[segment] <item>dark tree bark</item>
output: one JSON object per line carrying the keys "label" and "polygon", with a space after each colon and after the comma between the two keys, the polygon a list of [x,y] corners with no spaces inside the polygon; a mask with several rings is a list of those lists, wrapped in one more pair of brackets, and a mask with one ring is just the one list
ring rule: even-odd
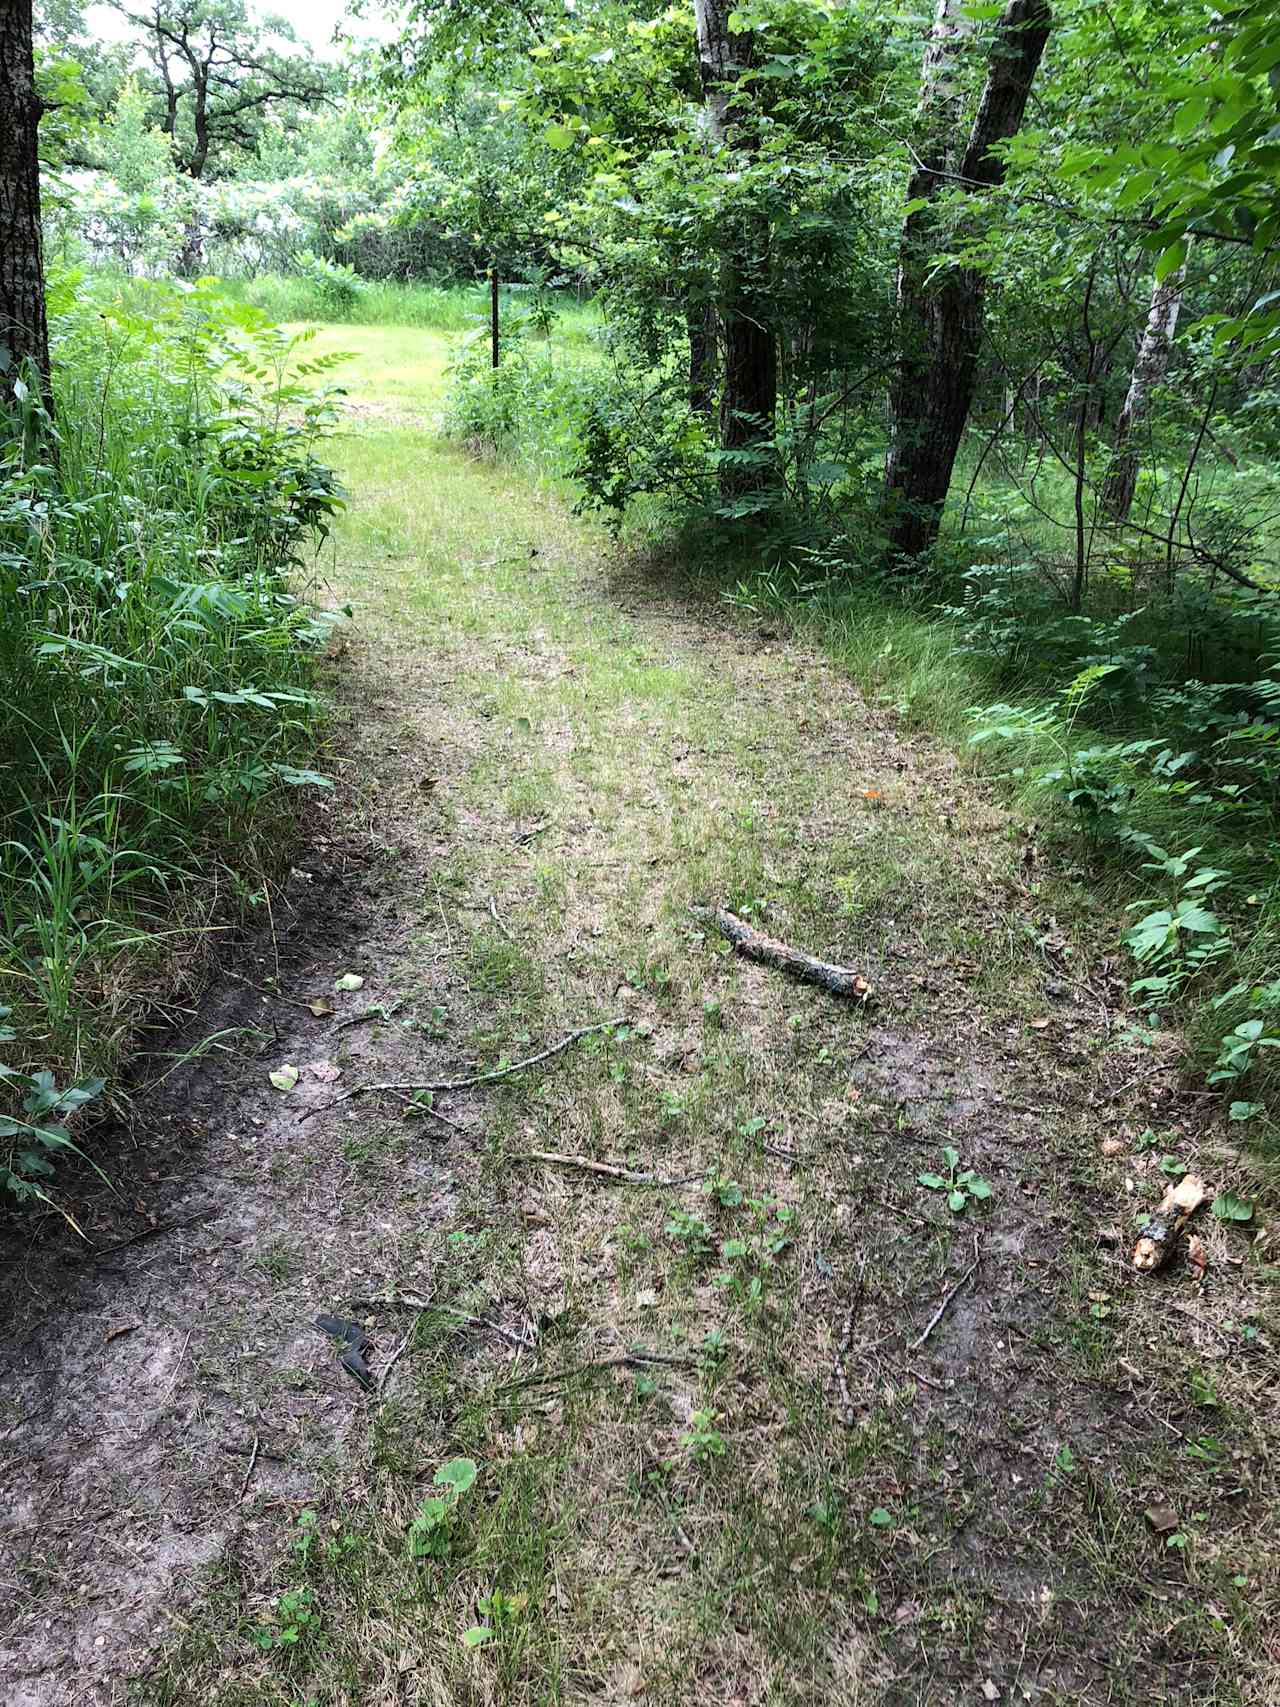
{"label": "dark tree bark", "polygon": [[689,346],[689,404],[692,411],[703,418],[710,418],[714,410],[716,380],[717,327],[714,308],[707,304],[688,307],[685,315]]}
{"label": "dark tree bark", "polygon": [[38,127],[42,111],[34,78],[32,0],[0,0],[0,346],[9,356],[0,377],[0,403],[12,403],[20,367],[26,366],[37,378],[47,409],[52,410],[48,337],[43,266],[38,147]]}
{"label": "dark tree bark", "polygon": [[984,277],[970,268],[950,267],[931,277],[938,227],[934,202],[944,189],[981,193],[1003,181],[1004,163],[990,151],[1017,132],[1052,24],[1047,0],[1011,0],[998,23],[978,109],[963,150],[958,59],[973,26],[961,10],[961,0],[940,0],[923,65],[916,165],[908,185],[908,203],[922,203],[903,220],[897,287],[899,352],[890,392],[891,432],[885,471],[890,543],[897,553],[916,558],[935,542],[960,442],[973,403],[984,320]]}
{"label": "dark tree bark", "polygon": [[[743,449],[770,436],[777,404],[777,347],[758,284],[750,278],[741,253],[749,241],[750,232],[728,232],[722,263],[719,314],[724,363],[720,403],[720,445],[723,450]],[[738,80],[750,63],[750,39],[729,33],[727,0],[695,0],[696,31],[702,84],[710,131],[716,144],[730,143],[737,127],[733,101]],[[724,464],[721,473],[721,491],[727,496],[738,496],[756,483],[754,472]]]}
{"label": "dark tree bark", "polygon": [[1133,432],[1148,409],[1152,392],[1159,386],[1168,370],[1181,303],[1185,268],[1181,268],[1153,288],[1149,314],[1139,345],[1126,398],[1117,420],[1113,443],[1113,458],[1103,492],[1104,506],[1113,520],[1122,524],[1128,519],[1136,488],[1139,460]]}

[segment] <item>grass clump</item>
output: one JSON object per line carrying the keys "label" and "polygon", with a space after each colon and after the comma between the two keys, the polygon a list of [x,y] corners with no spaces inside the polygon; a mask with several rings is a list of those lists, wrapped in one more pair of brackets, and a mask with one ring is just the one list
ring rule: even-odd
{"label": "grass clump", "polygon": [[71,1144],[65,1118],[102,1088],[137,1025],[145,988],[155,990],[224,900],[249,903],[260,891],[289,794],[326,783],[310,766],[320,712],[312,690],[313,660],[333,621],[302,602],[287,582],[343,503],[340,486],[316,453],[335,416],[326,359],[306,361],[305,339],[286,335],[213,289],[135,285],[126,304],[105,288],[64,287],[55,321],[56,425],[34,417],[9,423],[0,444],[0,997],[5,1010],[0,1182],[21,1197],[44,1196],[56,1154]]}

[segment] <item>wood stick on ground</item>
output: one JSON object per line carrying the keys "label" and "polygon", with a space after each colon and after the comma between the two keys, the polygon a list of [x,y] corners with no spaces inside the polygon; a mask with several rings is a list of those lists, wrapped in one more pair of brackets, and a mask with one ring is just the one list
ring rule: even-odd
{"label": "wood stick on ground", "polygon": [[866,1263],[865,1256],[859,1271],[857,1287],[846,1314],[840,1341],[837,1346],[835,1360],[835,1371],[840,1392],[841,1406],[840,1420],[847,1427],[854,1425],[856,1413],[847,1381],[846,1358],[850,1348],[855,1321],[864,1295]]}
{"label": "wood stick on ground", "polygon": [[72,1259],[79,1262],[93,1262],[143,1242],[214,1218],[218,1211],[211,1209],[177,1220],[146,1229],[128,1238],[103,1247],[93,1247],[87,1252]]}
{"label": "wood stick on ground", "polygon": [[392,1373],[407,1349],[422,1318],[422,1312],[419,1311],[386,1366],[378,1385],[378,1400],[385,1398],[388,1386]]}
{"label": "wood stick on ground", "polygon": [[489,900],[489,911],[498,930],[507,941],[511,942],[515,940],[498,913],[495,898],[491,896]]}
{"label": "wood stick on ground", "polygon": [[397,1098],[401,1105],[411,1109],[416,1114],[434,1119],[455,1131],[462,1132],[464,1129],[461,1124],[432,1106],[418,1102],[413,1098],[400,1093]]}
{"label": "wood stick on ground", "polygon": [[629,1184],[664,1188],[684,1185],[706,1178],[706,1169],[685,1176],[667,1177],[631,1170],[616,1164],[600,1162],[582,1156],[540,1151],[513,1154],[509,1159],[519,1161],[535,1161],[550,1165],[585,1171]]}
{"label": "wood stick on ground", "polygon": [[339,1097],[306,1112],[299,1117],[299,1124],[317,1114],[342,1104],[355,1097],[367,1094],[391,1093],[454,1092],[472,1088],[512,1076],[557,1055],[583,1037],[625,1024],[628,1017],[624,1015],[577,1029],[546,1049],[517,1063],[458,1081],[401,1082],[369,1083],[353,1087]]}
{"label": "wood stick on ground", "polygon": [[691,911],[695,916],[713,924],[732,944],[737,952],[747,958],[772,967],[800,980],[814,984],[835,995],[849,996],[864,1001],[871,995],[869,981],[855,970],[821,960],[760,932],[727,908],[692,907]]}
{"label": "wood stick on ground", "polygon": [[248,1465],[240,1488],[239,1501],[243,1501],[247,1494],[258,1460],[260,1445],[260,1435],[255,1431]]}
{"label": "wood stick on ground", "polygon": [[518,1335],[489,1319],[409,1293],[402,1293],[399,1298],[377,1298],[352,1301],[348,1306],[354,1310],[411,1308],[421,1313],[433,1312],[449,1316],[461,1325],[489,1330],[520,1349],[528,1350],[536,1345],[536,1334],[532,1337]]}
{"label": "wood stick on ground", "polygon": [[910,1355],[923,1346],[941,1321],[952,1302],[975,1275],[980,1265],[977,1259],[972,1266],[948,1292],[936,1309],[922,1332],[907,1348]]}
{"label": "wood stick on ground", "polygon": [[374,1019],[388,1020],[404,1005],[403,998],[399,998],[389,1005],[382,1003],[372,1003],[359,1013],[337,1022],[332,1029],[339,1031],[362,1024]]}
{"label": "wood stick on ground", "polygon": [[569,1379],[579,1375],[621,1367],[641,1367],[656,1364],[682,1369],[697,1368],[694,1360],[650,1352],[640,1348],[633,1348],[624,1353],[569,1367],[533,1375],[516,1382],[505,1384],[502,1390],[508,1393],[534,1386],[550,1384]]}

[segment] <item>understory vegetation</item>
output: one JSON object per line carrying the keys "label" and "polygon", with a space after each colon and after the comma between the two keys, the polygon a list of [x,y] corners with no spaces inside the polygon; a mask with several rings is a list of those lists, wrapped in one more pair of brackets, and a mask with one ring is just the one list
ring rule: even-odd
{"label": "understory vegetation", "polygon": [[52,338],[59,370],[52,423],[29,391],[0,469],[0,767],[4,799],[0,865],[0,984],[5,1052],[0,1181],[19,1196],[44,1196],[60,1152],[73,1143],[66,1118],[105,1090],[145,1018],[149,993],[176,987],[203,934],[263,899],[288,796],[326,782],[312,767],[319,717],[312,663],[335,618],[312,607],[292,583],[343,501],[340,486],[317,452],[334,419],[329,357],[306,360],[307,339],[286,335],[209,287],[138,286],[127,309],[99,282],[71,277],[53,287]]}

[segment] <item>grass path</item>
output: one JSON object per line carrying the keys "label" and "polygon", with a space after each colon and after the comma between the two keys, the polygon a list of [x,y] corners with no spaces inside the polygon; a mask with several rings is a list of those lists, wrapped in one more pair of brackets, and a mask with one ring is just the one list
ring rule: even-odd
{"label": "grass path", "polygon": [[[1162,1153],[1238,1183],[1242,1167],[1162,1072],[1119,1042],[1113,972],[1093,958],[1080,888],[1043,870],[1034,842],[958,764],[785,633],[746,620],[623,554],[518,475],[440,448],[427,423],[387,425],[367,409],[345,452],[355,500],[333,572],[359,612],[339,678],[345,717],[337,747],[378,874],[349,959],[395,1019],[345,1033],[341,1084],[459,1077],[523,1058],[577,1028],[624,1015],[625,1023],[485,1090],[437,1095],[431,1116],[357,1096],[290,1130],[259,1186],[279,1249],[307,1250],[272,1276],[282,1321],[335,1298],[373,1325],[382,1401],[369,1401],[328,1362],[307,1379],[349,1418],[291,1484],[272,1472],[244,1497],[245,1522],[166,1654],[144,1667],[141,1700],[226,1707],[408,1703],[1268,1702],[1277,1690],[1274,1369],[1268,1356],[1266,1257],[1206,1218],[1210,1284],[1197,1293],[1185,1271],[1137,1285],[1123,1255],[1132,1213],[1160,1195]],[[864,971],[874,996],[852,1007],[735,958],[688,909],[723,900],[796,944]],[[401,375],[399,408],[431,410],[431,340],[344,328],[332,341],[363,346],[356,388]],[[945,1146],[992,1188],[958,1214],[916,1176],[946,1171]],[[438,1466],[462,1454],[478,1465],[476,1482],[447,1513],[424,1510]],[[290,1203],[333,1181],[333,1208],[304,1228]],[[570,1157],[676,1183],[629,1184]],[[257,1062],[238,1093],[269,1104]]]}

